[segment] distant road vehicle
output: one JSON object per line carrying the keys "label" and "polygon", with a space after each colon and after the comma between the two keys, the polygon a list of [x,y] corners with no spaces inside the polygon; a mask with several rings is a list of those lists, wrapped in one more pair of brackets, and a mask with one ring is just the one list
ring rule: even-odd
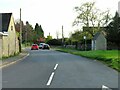
{"label": "distant road vehicle", "polygon": [[32,44],[31,49],[32,50],[39,50],[39,46],[36,44]]}
{"label": "distant road vehicle", "polygon": [[48,49],[49,51],[50,47],[48,44],[43,44],[42,50],[43,49]]}
{"label": "distant road vehicle", "polygon": [[39,49],[43,49],[42,48],[45,43],[40,43],[39,45]]}

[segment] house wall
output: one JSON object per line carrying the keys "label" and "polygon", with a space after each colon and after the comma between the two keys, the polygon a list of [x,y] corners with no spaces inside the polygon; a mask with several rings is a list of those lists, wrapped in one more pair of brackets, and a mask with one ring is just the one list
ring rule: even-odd
{"label": "house wall", "polygon": [[96,46],[95,48],[95,40],[92,40],[91,44],[92,42],[91,46],[92,50],[95,50]]}
{"label": "house wall", "polygon": [[12,16],[11,15],[10,25],[9,23],[8,32],[8,36],[3,36],[3,45],[2,50],[3,48],[2,52],[3,50],[3,57],[7,57],[15,54],[19,52],[19,45],[16,32],[15,29],[14,20]]}
{"label": "house wall", "polygon": [[2,35],[0,35],[0,59],[2,59]]}
{"label": "house wall", "polygon": [[3,55],[1,56],[5,57],[8,57],[9,55],[9,47],[8,40],[8,36],[6,35],[2,37],[2,43],[3,43],[2,47]]}
{"label": "house wall", "polygon": [[106,40],[106,39],[101,33],[96,40],[96,45],[94,46],[96,46],[95,50],[106,50],[107,45]]}
{"label": "house wall", "polygon": [[14,55],[15,51],[15,36],[16,38],[15,34],[16,36],[15,30],[13,17],[11,17],[10,23],[8,29],[9,37],[8,35],[9,43],[9,53],[10,55]]}
{"label": "house wall", "polygon": [[9,54],[12,55],[13,55],[19,52],[19,45],[16,32],[14,23],[14,19],[12,15],[11,18],[8,30],[9,35],[8,39],[9,37]]}

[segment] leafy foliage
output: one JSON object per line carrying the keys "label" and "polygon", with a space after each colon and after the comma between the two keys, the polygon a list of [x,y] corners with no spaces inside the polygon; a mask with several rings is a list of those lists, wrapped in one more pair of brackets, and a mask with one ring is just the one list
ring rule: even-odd
{"label": "leafy foliage", "polygon": [[52,36],[47,36],[46,40],[45,40],[47,44],[51,39],[52,41]]}
{"label": "leafy foliage", "polygon": [[40,38],[43,38],[44,36],[44,32],[42,28],[42,26],[37,23],[36,23],[34,31],[35,36],[34,34],[34,39],[36,40]]}
{"label": "leafy foliage", "polygon": [[[40,38],[43,38],[44,40],[44,32],[41,25],[39,26],[37,22],[34,29],[33,28],[31,24],[30,25],[28,21],[27,21],[25,26],[22,20],[22,41],[23,43],[32,42],[37,42],[37,39],[39,42]],[[20,22],[16,22],[15,26],[16,28],[17,33],[18,31],[18,37],[20,34],[19,35],[20,31]]]}
{"label": "leafy foliage", "polygon": [[107,27],[106,34],[107,32],[107,40],[111,42],[113,42],[117,44],[120,44],[120,18],[118,13],[116,11],[116,13],[112,20]]}
{"label": "leafy foliage", "polygon": [[43,37],[44,37],[44,32],[41,25],[39,26],[38,22],[37,24],[36,22],[35,29],[35,30],[38,36]]}
{"label": "leafy foliage", "polygon": [[33,29],[32,24],[31,26],[27,20],[25,27],[24,25],[25,30],[23,32],[23,39],[27,42],[31,42],[33,39]]}
{"label": "leafy foliage", "polygon": [[53,40],[49,40],[47,43],[50,45],[56,45],[57,46],[62,45],[62,40],[60,39],[51,39]]}
{"label": "leafy foliage", "polygon": [[74,42],[81,42],[82,41],[84,36],[88,37],[85,39],[91,39],[92,38],[91,34],[88,33],[88,32],[76,30],[75,32],[71,34],[70,39]]}
{"label": "leafy foliage", "polygon": [[[93,36],[94,36],[94,34],[96,33],[96,29],[95,31],[94,27],[98,27],[97,28],[100,32],[100,27],[102,27],[106,26],[111,18],[110,15],[109,10],[107,10],[103,12],[102,13],[99,9],[95,8],[95,2],[87,2],[83,4],[79,7],[76,7],[74,8],[78,15],[73,23],[73,26],[81,24],[85,26],[86,27],[87,27],[86,31]],[[91,29],[90,31],[89,27],[93,27],[92,31]]]}

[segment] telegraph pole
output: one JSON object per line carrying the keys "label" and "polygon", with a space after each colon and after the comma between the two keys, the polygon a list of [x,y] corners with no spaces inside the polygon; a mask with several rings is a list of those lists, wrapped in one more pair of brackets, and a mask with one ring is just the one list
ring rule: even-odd
{"label": "telegraph pole", "polygon": [[50,33],[49,31],[49,35],[50,37]]}
{"label": "telegraph pole", "polygon": [[63,24],[62,26],[62,47],[64,44],[64,35],[63,28]]}
{"label": "telegraph pole", "polygon": [[20,47],[19,45],[20,49],[20,53],[22,50],[22,28],[21,15],[21,7],[20,10]]}

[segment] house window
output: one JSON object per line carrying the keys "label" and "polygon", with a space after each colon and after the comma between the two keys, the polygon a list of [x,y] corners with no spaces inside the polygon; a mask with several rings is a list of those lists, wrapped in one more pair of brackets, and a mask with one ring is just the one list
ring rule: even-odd
{"label": "house window", "polygon": [[11,32],[13,30],[13,26],[11,26]]}

